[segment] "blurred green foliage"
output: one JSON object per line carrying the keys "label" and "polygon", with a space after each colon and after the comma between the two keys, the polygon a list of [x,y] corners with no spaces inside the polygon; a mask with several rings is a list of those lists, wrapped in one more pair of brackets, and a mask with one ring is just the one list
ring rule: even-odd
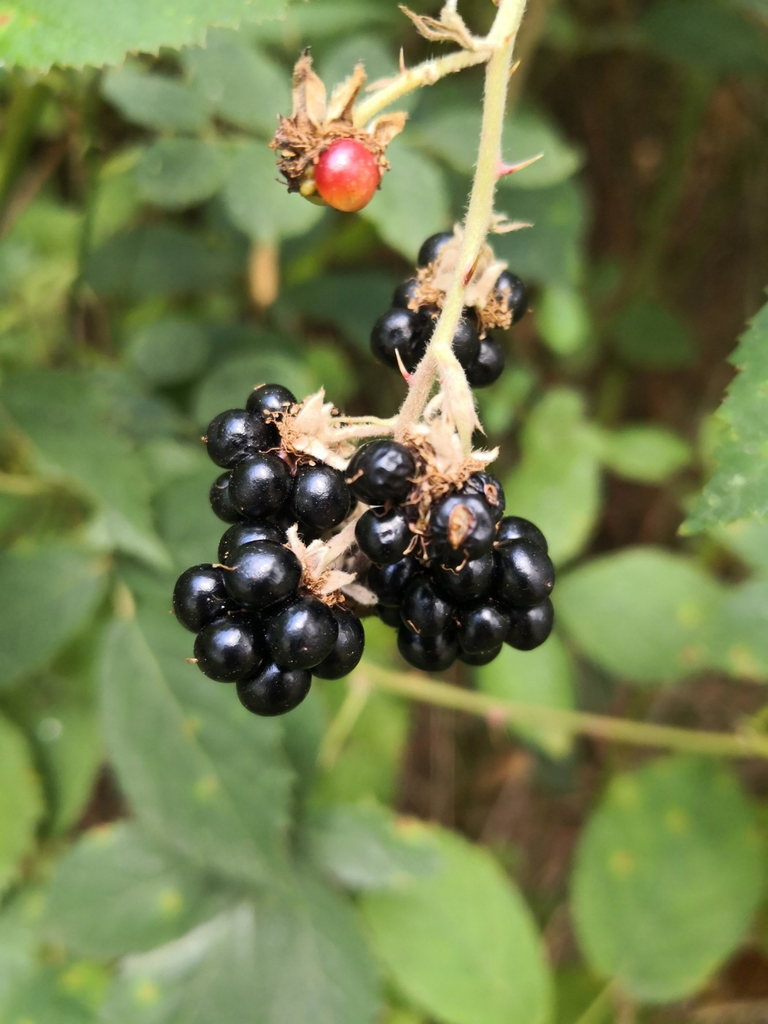
{"label": "blurred green foliage", "polygon": [[[0,587],[0,1017],[7,1024],[428,1024],[540,1024],[611,1019],[614,996],[651,1021],[654,1004],[697,998],[764,914],[765,816],[755,779],[693,757],[669,756],[641,766],[580,743],[565,727],[517,726],[468,738],[479,765],[492,753],[504,767],[499,807],[523,751],[537,793],[589,795],[545,842],[577,848],[546,886],[531,881],[530,823],[502,837],[483,829],[485,778],[461,778],[454,814],[440,814],[418,796],[414,764],[440,743],[399,697],[325,683],[287,720],[253,720],[228,693],[186,664],[190,641],[168,613],[175,574],[212,557],[221,528],[206,505],[212,473],[198,440],[213,414],[241,403],[255,382],[277,380],[303,395],[322,386],[350,411],[391,415],[404,390],[370,361],[366,336],[425,238],[462,215],[474,163],[482,84],[477,70],[403,100],[410,124],[389,150],[392,167],[374,201],[354,219],[306,203],[279,186],[268,138],[290,102],[290,65],[306,44],[331,86],[363,58],[371,79],[396,74],[401,44],[410,64],[430,55],[395,6],[352,0],[220,0],[211,4],[24,0],[0,16]],[[546,532],[559,573],[556,636],[535,653],[511,651],[459,682],[519,703],[655,717],[679,694],[683,725],[710,724],[701,695],[715,679],[750,699],[714,724],[724,730],[763,703],[753,695],[768,678],[766,308],[757,313],[732,358],[740,371],[717,418],[707,419],[728,380],[721,366],[745,313],[756,314],[768,261],[755,229],[753,260],[736,286],[723,267],[702,268],[713,235],[742,254],[738,203],[768,151],[749,131],[768,67],[766,12],[759,0],[628,3],[620,14],[574,2],[537,0],[527,16],[522,96],[508,113],[505,158],[545,157],[500,186],[498,208],[530,226],[494,240],[498,252],[532,288],[534,312],[505,340],[507,374],[478,399],[513,512],[533,519]],[[694,159],[701,133],[727,166],[717,195],[702,204]],[[368,658],[401,669],[389,631],[369,624]],[[359,716],[338,746],[334,731],[353,699]],[[473,27],[488,25],[486,4],[467,4]],[[279,282],[275,296],[260,291],[265,265]],[[574,937],[559,937],[564,906],[571,909]]]}

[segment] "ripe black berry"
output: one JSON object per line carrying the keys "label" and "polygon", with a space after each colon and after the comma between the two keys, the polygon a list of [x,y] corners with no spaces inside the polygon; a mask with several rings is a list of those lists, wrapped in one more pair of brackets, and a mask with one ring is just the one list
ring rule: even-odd
{"label": "ripe black berry", "polygon": [[459,652],[458,643],[453,632],[447,631],[434,637],[423,637],[403,626],[398,633],[398,648],[403,658],[414,667],[424,671],[435,672],[444,671],[452,665]]}
{"label": "ripe black berry", "polygon": [[290,670],[282,669],[272,662],[266,661],[255,674],[237,682],[237,693],[242,705],[254,714],[271,717],[283,714],[292,710],[302,702],[308,693],[311,685],[312,675],[308,670]]}
{"label": "ripe black berry", "polygon": [[298,520],[314,531],[322,532],[341,523],[349,513],[351,496],[343,474],[333,467],[321,463],[314,465],[300,466],[296,473],[291,501],[292,510]]}
{"label": "ripe black berry", "polygon": [[218,477],[212,485],[209,494],[209,499],[211,507],[216,516],[225,522],[234,524],[242,521],[244,517],[232,502],[230,488],[231,472],[225,472]]}
{"label": "ripe black berry", "polygon": [[363,653],[365,641],[364,627],[357,615],[340,605],[331,610],[338,626],[337,637],[331,651],[313,670],[314,675],[323,679],[339,679],[349,674],[358,665]]}
{"label": "ripe black berry", "polygon": [[357,450],[350,461],[347,471],[347,481],[355,497],[371,505],[382,505],[388,502],[402,502],[409,495],[416,470],[416,463],[413,455],[407,447],[393,440],[379,440],[364,444]]}
{"label": "ripe black berry", "polygon": [[540,603],[548,597],[554,585],[555,573],[552,563],[547,554],[540,548],[523,539],[498,548],[496,555],[498,570],[498,582],[500,599],[506,604],[518,607],[529,607]]}
{"label": "ripe black berry", "polygon": [[398,369],[396,353],[400,355],[404,367],[411,371],[418,361],[418,353],[420,349],[422,321],[418,313],[405,308],[392,308],[384,313],[375,323],[370,336],[371,351],[375,358],[393,368]]}
{"label": "ripe black berry", "polygon": [[463,652],[470,655],[479,654],[501,646],[507,635],[510,624],[510,616],[489,602],[485,602],[461,610],[458,631],[458,640]]}
{"label": "ripe black berry", "polygon": [[460,490],[461,494],[474,495],[483,499],[488,506],[495,522],[499,522],[503,516],[506,504],[505,495],[502,485],[495,477],[488,473],[481,471],[472,474],[466,481]]}
{"label": "ripe black berry", "polygon": [[496,382],[503,373],[505,362],[504,354],[498,343],[490,335],[479,341],[478,353],[474,361],[466,367],[466,374],[467,380],[472,387],[479,388],[486,387]]}
{"label": "ripe black berry", "polygon": [[510,626],[506,636],[506,642],[516,649],[525,651],[534,649],[542,644],[550,635],[554,621],[554,611],[551,600],[547,599],[538,604],[526,609],[510,609]]}
{"label": "ripe black berry", "polygon": [[541,530],[528,520],[521,517],[509,516],[503,518],[499,524],[496,543],[500,546],[522,540],[542,549],[546,553],[548,549],[547,541]]}
{"label": "ripe black berry", "polygon": [[526,313],[528,306],[528,296],[526,287],[519,277],[505,269],[496,281],[495,290],[498,297],[505,301],[512,314],[512,322],[517,323]]}
{"label": "ripe black berry", "polygon": [[[475,362],[479,354],[480,342],[472,310],[464,308],[462,317],[457,326],[452,341],[453,351],[461,365],[466,369]],[[427,314],[422,313],[420,336],[422,346],[426,345],[431,338],[437,321]]]}
{"label": "ripe black berry", "polygon": [[379,567],[375,565],[369,569],[367,584],[377,597],[380,604],[392,607],[399,606],[404,592],[408,584],[418,569],[418,564],[415,558],[409,555],[396,562]]}
{"label": "ripe black berry", "polygon": [[450,628],[454,617],[454,606],[441,595],[431,580],[425,574],[417,574],[409,583],[403,594],[400,606],[401,616],[404,624],[412,631],[424,637],[433,637]]}
{"label": "ripe black berry", "polygon": [[257,541],[238,548],[231,569],[225,570],[224,584],[231,598],[240,604],[259,609],[265,608],[292,595],[298,587],[302,573],[300,561],[289,548],[269,541]]}
{"label": "ripe black berry", "polygon": [[438,558],[448,562],[459,562],[465,559],[476,559],[491,549],[495,534],[495,526],[493,516],[486,501],[474,495],[451,494],[441,499],[433,506],[430,518],[431,547]]}
{"label": "ripe black berry", "polygon": [[332,651],[337,636],[338,626],[331,609],[317,598],[310,596],[296,598],[280,609],[266,621],[266,638],[273,659],[281,668],[296,669],[310,669],[322,662]]}
{"label": "ripe black berry", "polygon": [[355,534],[358,545],[363,553],[375,563],[381,565],[389,564],[402,558],[414,537],[409,528],[407,519],[401,507],[395,507],[385,512],[380,509],[370,509],[359,518],[356,525]]}
{"label": "ripe black berry", "polygon": [[254,454],[270,446],[271,438],[267,425],[257,416],[242,409],[234,409],[222,413],[215,417],[209,425],[206,432],[206,444],[209,457],[219,466],[230,468],[249,455]]}
{"label": "ripe black berry", "polygon": [[495,570],[495,563],[492,553],[486,553],[479,558],[467,561],[457,567],[438,564],[432,567],[431,574],[441,590],[457,602],[470,603],[486,595],[492,586]]}
{"label": "ripe black berry", "polygon": [[177,619],[184,628],[196,633],[213,620],[225,614],[230,605],[223,578],[224,570],[209,564],[205,564],[189,568],[181,574],[175,586],[173,596],[173,609]]}
{"label": "ripe black berry", "polygon": [[230,527],[223,535],[219,543],[218,552],[219,562],[225,565],[231,565],[235,559],[237,550],[243,546],[258,541],[268,541],[278,544],[283,544],[285,540],[284,533],[276,526],[268,522],[255,520],[250,522],[240,522]]}
{"label": "ripe black berry", "polygon": [[239,463],[232,471],[230,493],[232,503],[244,516],[262,519],[278,512],[290,495],[292,486],[292,478],[289,468],[283,460],[272,454],[263,453],[250,457]]}
{"label": "ripe black berry", "polygon": [[487,651],[474,654],[469,654],[463,651],[459,653],[458,659],[465,664],[472,666],[482,666],[490,663],[499,655],[504,645],[500,645]]}
{"label": "ripe black berry", "polygon": [[198,635],[194,647],[194,653],[198,666],[205,675],[217,681],[230,682],[243,678],[254,670],[261,659],[262,652],[251,627],[244,619],[226,616],[209,623]]}
{"label": "ripe black berry", "polygon": [[247,411],[256,413],[263,418],[266,413],[274,414],[283,412],[288,408],[296,403],[296,397],[286,388],[277,384],[264,384],[254,389],[248,398],[246,405]]}
{"label": "ripe black berry", "polygon": [[417,257],[417,266],[421,267],[425,267],[436,260],[440,252],[448,242],[452,240],[454,236],[452,232],[448,231],[434,234],[425,240],[420,247]]}
{"label": "ripe black berry", "polygon": [[418,284],[415,278],[409,278],[398,285],[393,294],[391,303],[392,307],[402,309],[410,308],[409,302],[416,300],[416,292],[418,288]]}

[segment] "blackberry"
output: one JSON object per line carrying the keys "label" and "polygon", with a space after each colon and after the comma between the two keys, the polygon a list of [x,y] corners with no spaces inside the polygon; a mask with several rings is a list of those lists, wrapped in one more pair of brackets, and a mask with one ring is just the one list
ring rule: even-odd
{"label": "blackberry", "polygon": [[462,650],[466,654],[475,655],[502,646],[510,627],[510,616],[489,602],[461,609],[458,630],[458,640]]}
{"label": "blackberry", "polygon": [[454,493],[441,499],[433,506],[429,521],[432,550],[443,561],[454,562],[477,558],[489,551],[493,543],[495,531],[493,515],[486,501],[474,495],[465,495]]}
{"label": "blackberry", "polygon": [[267,425],[257,416],[242,409],[233,409],[219,414],[212,420],[207,429],[205,438],[208,455],[216,465],[230,469],[247,456],[263,450],[271,445],[271,435]]}
{"label": "blackberry", "polygon": [[433,582],[425,574],[416,574],[404,591],[400,604],[400,612],[403,623],[412,631],[423,637],[432,637],[442,633],[451,627],[455,612],[453,604],[449,602],[437,591]]}
{"label": "blackberry", "polygon": [[372,353],[376,359],[393,368],[398,369],[397,352],[400,356],[403,366],[409,371],[415,368],[422,345],[423,322],[418,313],[406,308],[391,308],[379,317],[371,331],[370,344]]}
{"label": "blackberry", "polygon": [[500,482],[492,475],[483,471],[471,474],[461,488],[459,493],[465,495],[472,495],[482,498],[488,506],[495,522],[499,522],[503,517],[506,504],[504,491]]}
{"label": "blackberry", "polygon": [[555,572],[551,561],[546,553],[540,548],[523,539],[499,547],[496,554],[498,570],[498,583],[500,598],[504,603],[517,607],[529,607],[544,601],[550,594],[555,582]]}
{"label": "blackberry", "polygon": [[292,479],[290,470],[284,461],[273,454],[263,453],[246,458],[232,470],[230,493],[232,503],[245,517],[264,518],[279,511],[290,496],[292,485]]}
{"label": "blackberry", "polygon": [[336,469],[322,463],[300,466],[296,473],[291,500],[291,507],[297,519],[311,530],[321,533],[343,522],[350,510],[351,495],[342,473]]}
{"label": "blackberry", "polygon": [[417,267],[425,267],[436,260],[441,251],[454,237],[453,232],[448,231],[434,234],[425,240],[420,247],[417,257]]}
{"label": "blackberry", "polygon": [[224,585],[224,571],[208,563],[189,568],[179,576],[173,594],[173,609],[177,619],[184,628],[196,633],[216,618],[224,615],[230,606],[229,598]]}
{"label": "blackberry", "polygon": [[416,470],[416,463],[413,455],[407,447],[393,440],[386,439],[367,443],[358,448],[349,463],[346,478],[354,497],[370,505],[382,505],[388,502],[400,503],[406,499],[411,489]]}
{"label": "blackberry", "polygon": [[246,409],[250,412],[256,413],[264,419],[265,414],[281,414],[297,402],[296,398],[290,390],[280,385],[274,384],[263,384],[253,390],[246,403]]}
{"label": "blackberry", "polygon": [[458,655],[458,660],[467,665],[477,667],[488,664],[495,660],[501,652],[503,644],[486,651],[475,654],[470,654],[462,651]]}
{"label": "blackberry", "polygon": [[414,538],[409,528],[408,521],[402,508],[397,506],[386,512],[380,509],[369,509],[357,521],[355,532],[356,539],[361,551],[373,562],[379,565],[389,564],[397,561],[403,557]]}
{"label": "blackberry", "polygon": [[392,607],[399,606],[404,592],[411,579],[418,570],[418,564],[414,556],[406,556],[396,562],[382,566],[372,566],[368,574],[368,585],[377,597],[380,604]]}
{"label": "blackberry", "polygon": [[466,603],[474,601],[485,596],[491,588],[496,567],[493,554],[487,553],[478,558],[467,561],[456,568],[439,564],[432,567],[431,574],[441,591],[458,602]]}
{"label": "blackberry", "polygon": [[396,605],[392,606],[378,604],[375,609],[378,616],[387,626],[398,629],[402,626],[402,621],[399,606]]}
{"label": "blackberry", "polygon": [[265,630],[267,642],[273,661],[283,669],[310,669],[320,664],[333,650],[338,631],[337,622],[330,608],[317,598],[310,596],[302,596],[296,598],[278,610],[266,621]]}
{"label": "blackberry", "polygon": [[488,335],[479,341],[478,353],[473,362],[464,368],[468,383],[473,387],[478,388],[486,387],[496,382],[502,375],[505,365],[505,359],[503,351],[498,343]]}
{"label": "blackberry", "polygon": [[[480,348],[480,342],[472,309],[465,308],[462,313],[462,317],[457,326],[452,341],[452,349],[459,362],[465,370],[477,360]],[[434,332],[436,320],[424,312],[420,335],[422,346],[426,346]]]}
{"label": "blackberry", "polygon": [[252,628],[245,619],[226,616],[212,621],[198,634],[194,646],[194,653],[198,666],[203,673],[214,680],[224,682],[232,682],[242,678],[253,672],[263,655]]}
{"label": "blackberry", "polygon": [[415,301],[418,287],[418,281],[414,278],[409,278],[398,285],[393,294],[391,303],[392,307],[399,309],[410,309],[410,301]]}
{"label": "blackberry", "polygon": [[314,675],[323,679],[338,679],[347,675],[356,668],[363,654],[365,639],[364,627],[357,615],[345,608],[337,606],[331,610],[338,628],[337,637],[329,654],[312,670]]}
{"label": "blackberry", "polygon": [[519,277],[505,269],[496,281],[495,290],[497,298],[505,302],[512,315],[512,324],[519,322],[528,310],[528,295],[526,287]]}
{"label": "blackberry", "polygon": [[540,603],[526,609],[510,609],[510,626],[506,636],[506,642],[511,646],[519,650],[526,651],[534,649],[542,644],[550,635],[554,621],[554,611],[551,600],[547,599]]}
{"label": "blackberry", "polygon": [[289,597],[297,590],[301,577],[302,569],[299,560],[291,550],[281,545],[268,541],[257,541],[238,548],[231,569],[225,571],[224,585],[232,599],[240,604],[260,610]]}
{"label": "blackberry", "polygon": [[217,517],[223,521],[232,524],[241,522],[245,516],[233,504],[230,490],[231,472],[225,472],[218,477],[212,485],[209,494],[210,506]]}
{"label": "blackberry", "polygon": [[245,545],[260,541],[268,541],[278,544],[283,544],[285,540],[284,532],[276,526],[265,521],[254,520],[249,522],[241,522],[232,526],[223,534],[218,547],[218,554],[219,562],[225,565],[231,565],[234,561],[237,550]]}
{"label": "blackberry", "polygon": [[501,520],[498,527],[496,543],[500,546],[509,544],[521,540],[538,547],[546,553],[548,549],[547,541],[541,530],[528,520],[521,517],[508,516]]}
{"label": "blackberry", "polygon": [[237,694],[240,701],[246,709],[257,715],[271,717],[287,713],[299,705],[307,695],[311,686],[312,674],[307,670],[288,670],[282,669],[272,662],[266,661],[255,674],[237,682]]}
{"label": "blackberry", "polygon": [[434,672],[444,671],[452,665],[459,653],[458,643],[453,632],[447,631],[434,637],[423,637],[403,626],[398,632],[398,648],[403,658],[414,667],[423,671]]}

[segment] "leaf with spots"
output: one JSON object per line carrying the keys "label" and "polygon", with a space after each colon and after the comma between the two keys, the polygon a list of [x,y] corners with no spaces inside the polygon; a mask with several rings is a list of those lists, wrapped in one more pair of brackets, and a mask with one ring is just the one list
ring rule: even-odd
{"label": "leaf with spots", "polygon": [[203,869],[160,844],[135,824],[122,823],[95,828],[81,836],[57,864],[51,883],[44,927],[46,937],[80,956],[113,957],[145,951],[176,939],[195,926],[213,917],[235,901],[234,890],[205,873]]}
{"label": "leaf with spots", "polygon": [[693,758],[676,757],[657,761],[634,773],[615,777],[583,833],[572,883],[573,915],[581,948],[594,969],[612,978],[635,999],[657,1002],[677,1000],[695,992],[742,941],[760,901],[764,878],[764,855],[752,810],[731,774],[720,765]]}
{"label": "leaf with spots", "polygon": [[293,776],[281,749],[281,730],[277,721],[255,721],[239,703],[232,687],[211,681],[185,660],[191,654],[192,638],[170,615],[171,581],[161,584],[145,584],[134,613],[115,622],[105,645],[101,674],[103,715],[107,746],[121,784],[141,821],[175,847],[211,868],[238,878],[263,881],[282,868]]}

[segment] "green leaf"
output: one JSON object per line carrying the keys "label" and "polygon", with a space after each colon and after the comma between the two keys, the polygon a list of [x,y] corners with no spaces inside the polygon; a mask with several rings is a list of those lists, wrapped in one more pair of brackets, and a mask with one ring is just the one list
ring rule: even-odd
{"label": "green leaf", "polygon": [[768,633],[764,627],[768,618],[768,582],[764,579],[753,579],[739,585],[724,589],[722,602],[712,613],[709,625],[710,664],[716,668],[721,668],[733,676],[757,681],[768,682]]}
{"label": "green leaf", "polygon": [[0,717],[0,892],[6,889],[15,876],[18,863],[23,855],[29,852],[34,842],[36,826],[43,812],[43,801],[38,778],[33,768],[29,748],[23,734],[5,718]]}
{"label": "green leaf", "polygon": [[[397,60],[391,46],[382,41],[382,35],[360,34],[350,36],[345,32],[344,37],[330,52],[325,53],[318,67],[318,74],[329,89],[346,80],[352,72],[356,63],[361,62],[365,69],[368,85],[378,80],[395,76],[398,72]],[[403,101],[398,99],[396,109],[403,109]]]}
{"label": "green leaf", "polygon": [[153,321],[132,334],[127,344],[126,353],[128,365],[147,381],[159,387],[164,387],[188,382],[199,375],[207,363],[210,353],[210,342],[205,332],[194,320],[178,317],[165,317]]}
{"label": "green leaf", "polygon": [[714,529],[713,532],[716,539],[732,552],[747,565],[764,575],[768,572],[768,522],[762,522],[756,519],[741,519]]}
{"label": "green leaf", "polygon": [[407,146],[398,139],[386,151],[392,167],[383,177],[380,190],[360,215],[375,227],[381,237],[391,248],[412,260],[425,238],[436,231],[449,227],[451,218],[446,187],[442,172],[432,160]]}
{"label": "green leaf", "polygon": [[171,554],[175,568],[180,572],[189,566],[215,561],[220,538],[226,527],[212,512],[208,498],[212,482],[216,477],[216,470],[200,450],[199,455],[199,470],[172,479],[157,493],[156,502],[158,525],[161,535]]}
{"label": "green leaf", "polygon": [[550,390],[534,409],[525,426],[522,437],[522,457],[518,466],[503,483],[507,492],[512,498],[511,512],[529,519],[542,529],[548,540],[551,556],[556,565],[572,558],[584,548],[596,523],[600,504],[600,472],[596,431],[585,419],[583,399],[575,392],[563,389]]}
{"label": "green leaf", "polygon": [[13,599],[6,602],[0,621],[0,686],[8,685],[23,676],[46,665],[60,649],[80,631],[94,613],[104,593],[106,581],[104,562],[90,554],[72,547],[47,545],[35,548],[12,550],[0,554],[0,587],[5,595],[13,595]]}
{"label": "green leaf", "polygon": [[140,460],[126,439],[114,429],[114,410],[108,393],[101,387],[98,377],[72,371],[40,369],[19,371],[5,379],[2,397],[15,422],[34,445],[40,471],[47,476],[70,482],[95,504],[100,515],[100,528],[106,544],[155,564],[167,565],[167,556],[155,533],[150,514],[148,484]]}
{"label": "green leaf", "polygon": [[581,947],[594,969],[610,976],[634,998],[655,1002],[675,1001],[694,993],[739,945],[759,904],[764,875],[764,856],[752,811],[730,773],[723,767],[705,760],[677,757],[660,760],[636,772],[614,778],[581,838],[572,884],[574,918]]}
{"label": "green leaf", "polygon": [[550,1019],[551,983],[536,927],[521,897],[488,852],[446,831],[432,829],[442,865],[439,870],[393,891],[367,894],[362,898],[361,909],[376,948],[395,986],[415,1005],[446,1024],[543,1024]]}
{"label": "green leaf", "polygon": [[148,950],[176,939],[195,926],[219,913],[234,900],[233,892],[188,861],[179,858],[133,824],[119,823],[93,829],[81,836],[56,864],[50,887],[44,925],[46,938],[82,956],[110,958]]}
{"label": "green leaf", "polygon": [[128,120],[157,131],[172,130],[195,132],[203,129],[208,120],[208,112],[201,98],[178,79],[157,73],[150,73],[126,66],[107,71],[102,84],[102,93]]}
{"label": "green leaf", "polygon": [[599,558],[568,574],[557,586],[556,607],[561,622],[587,656],[603,668],[619,677],[642,683],[665,683],[679,679],[709,663],[710,616],[719,608],[723,589],[690,559],[651,547],[637,547]]}
{"label": "green leaf", "polygon": [[284,1024],[307,1021],[313,1024],[373,1024],[378,1012],[378,995],[375,972],[350,908],[338,895],[311,878],[297,876],[289,893],[277,888],[252,905],[246,903],[200,927],[173,944],[125,961],[103,1019],[108,1024],[207,1024],[220,1020],[232,1024]]}
{"label": "green leaf", "polygon": [[759,18],[744,17],[732,4],[716,0],[661,0],[648,9],[641,21],[641,27],[652,50],[667,59],[689,63],[697,69],[716,75],[760,76],[768,74],[768,33]]}
{"label": "green leaf", "polygon": [[102,667],[102,699],[107,746],[122,785],[140,820],[174,847],[233,877],[263,881],[282,867],[292,777],[280,748],[280,727],[276,722],[253,719],[240,705],[231,687],[211,681],[185,660],[192,652],[192,639],[169,614],[171,586],[153,586],[142,601],[135,618],[115,622],[106,642]]}
{"label": "green leaf", "polygon": [[303,842],[310,859],[317,867],[347,888],[363,891],[402,887],[415,877],[429,874],[437,868],[439,860],[430,836],[421,826],[402,818],[396,818],[390,811],[376,804],[368,803],[356,805],[338,805],[315,811],[307,821]]}
{"label": "green leaf", "polygon": [[645,368],[668,371],[689,366],[695,359],[694,344],[686,324],[680,317],[665,306],[652,300],[638,299],[626,306],[613,320],[611,327],[617,351],[631,364]]}
{"label": "green leaf", "polygon": [[581,293],[576,288],[560,285],[551,285],[544,288],[535,308],[535,318],[537,326],[545,343],[559,356],[566,357],[573,355],[583,349],[588,342],[592,328],[588,307]]}
{"label": "green leaf", "polygon": [[[494,696],[521,703],[571,710],[574,705],[574,671],[569,655],[557,636],[553,634],[544,645],[533,651],[522,652],[505,645],[497,658],[488,665],[474,670],[474,675],[481,690]],[[537,744],[551,757],[563,757],[570,751],[572,735],[557,726],[527,726],[514,725],[513,731]]]}
{"label": "green leaf", "polygon": [[714,453],[715,469],[702,494],[697,501],[685,525],[686,532],[695,532],[718,523],[726,523],[743,518],[768,516],[768,460],[765,456],[768,443],[765,409],[765,394],[768,383],[768,303],[762,307],[741,338],[730,360],[739,370],[718,413],[722,426],[721,440]]}
{"label": "green leaf", "polygon": [[248,45],[241,34],[225,30],[212,30],[208,35],[205,46],[192,48],[183,53],[182,58],[191,80],[191,84],[204,99],[209,109],[221,118],[243,129],[256,131],[268,138],[273,135],[277,122],[277,114],[289,115],[290,111],[290,74],[269,58],[263,51]]}
{"label": "green leaf", "polygon": [[228,180],[223,193],[224,205],[233,223],[250,238],[262,242],[273,242],[307,233],[323,215],[324,208],[306,200],[297,193],[289,194],[285,185],[279,178],[273,153],[265,143],[245,143],[236,150],[230,164]]}
{"label": "green leaf", "polygon": [[156,139],[144,152],[136,171],[141,199],[168,209],[180,209],[206,201],[223,186],[228,170],[227,153],[216,143],[198,139],[176,138]]}
{"label": "green leaf", "polygon": [[[59,970],[44,966],[18,982],[7,1003],[2,1007],[4,1020],[17,1024],[97,1024],[97,1015],[93,1004],[92,989],[98,997],[108,984],[104,969],[95,965],[75,964]],[[80,991],[83,986],[88,990]]]}
{"label": "green leaf", "polygon": [[100,65],[119,62],[127,52],[157,52],[161,46],[177,48],[188,43],[202,42],[209,24],[234,26],[245,20],[279,17],[283,10],[282,0],[219,0],[214,8],[205,0],[179,0],[173,5],[158,4],[153,0],[128,0],[96,6],[87,0],[17,0],[0,30],[4,62],[46,71],[52,65]]}
{"label": "green leaf", "polygon": [[679,437],[665,428],[649,426],[634,426],[615,431],[605,431],[602,435],[602,460],[606,466],[621,476],[644,483],[660,484],[689,464],[692,454],[690,446]]}

